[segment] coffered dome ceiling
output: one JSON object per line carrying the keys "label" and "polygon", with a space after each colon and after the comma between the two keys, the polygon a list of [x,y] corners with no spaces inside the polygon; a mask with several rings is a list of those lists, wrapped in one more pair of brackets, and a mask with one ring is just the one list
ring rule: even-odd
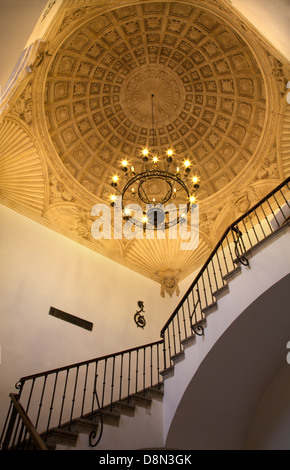
{"label": "coffered dome ceiling", "polygon": [[138,5],[114,10],[91,20],[72,33],[56,53],[47,77],[47,97],[45,106],[50,135],[61,160],[73,177],[90,192],[106,200],[110,177],[125,156],[137,167],[141,148],[152,143],[151,93],[155,96],[155,120],[157,147],[173,147],[177,154],[190,157],[194,161],[202,181],[202,187],[199,197],[203,199],[215,193],[236,177],[251,160],[261,136],[265,117],[265,100],[262,76],[253,54],[231,27],[215,16],[199,8],[180,3],[166,3],[150,4]]}
{"label": "coffered dome ceiling", "polygon": [[[280,158],[281,139],[276,131],[282,124],[285,88],[284,64],[273,55],[254,31],[239,18],[226,1],[121,2],[114,1],[109,6],[102,2],[97,7],[89,2],[67,2],[75,6],[63,10],[32,67],[32,77],[26,77],[22,86],[22,94],[17,93],[4,124],[10,120],[36,139],[46,181],[43,192],[46,196],[40,212],[28,215],[120,263],[163,284],[169,277],[173,287],[200,265],[229,224],[287,176]],[[162,149],[173,148],[178,158],[189,157],[201,181],[198,197],[200,212],[200,232],[198,249],[191,251],[180,251],[180,240],[94,240],[89,232],[94,219],[89,212],[96,202],[108,202],[111,191],[110,178],[115,172],[120,174],[120,162],[125,156],[138,172],[140,168],[140,149],[153,144],[151,98],[154,93],[155,133],[155,146]],[[4,203],[15,207],[11,193]],[[156,186],[151,190],[157,194],[161,189]]]}

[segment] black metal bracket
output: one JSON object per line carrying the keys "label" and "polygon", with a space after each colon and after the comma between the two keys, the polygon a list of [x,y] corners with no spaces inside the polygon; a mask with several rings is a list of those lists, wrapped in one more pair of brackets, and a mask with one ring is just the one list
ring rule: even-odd
{"label": "black metal bracket", "polygon": [[191,326],[192,330],[196,335],[200,336],[204,336],[204,329],[202,325],[198,324]]}

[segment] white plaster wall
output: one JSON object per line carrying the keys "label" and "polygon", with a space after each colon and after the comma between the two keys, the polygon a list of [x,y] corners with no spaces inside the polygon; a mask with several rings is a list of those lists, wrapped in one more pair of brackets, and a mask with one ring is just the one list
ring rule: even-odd
{"label": "white plaster wall", "polygon": [[[0,5],[0,61],[1,65],[0,72],[0,96],[6,85],[10,76],[12,73],[22,52],[31,42],[25,46],[39,18],[47,3],[47,0],[1,0]],[[38,36],[38,39],[43,36]]]}
{"label": "white plaster wall", "polygon": [[[165,322],[171,313],[170,297],[162,298],[160,294],[160,285],[90,250],[3,206],[0,206],[0,337],[1,353],[0,376],[0,427],[9,402],[8,394],[15,391],[14,385],[21,377],[145,344],[160,339],[159,333]],[[91,332],[50,316],[48,311],[51,306],[94,323]],[[144,301],[146,325],[145,329],[137,328],[133,318],[138,308],[137,303],[140,300]]]}
{"label": "white plaster wall", "polygon": [[289,249],[290,237],[290,231],[288,226],[284,232],[269,241],[258,249],[250,260],[250,268],[242,266],[242,273],[229,282],[229,293],[223,297],[218,299],[218,310],[208,316],[205,336],[196,338],[196,343],[191,347],[185,349],[185,358],[179,362],[175,364],[174,375],[165,379],[164,384],[164,442],[166,442],[166,437],[176,410],[184,393],[190,382],[203,360],[220,337],[225,331],[244,310],[256,299],[271,286],[290,272],[290,253]]}
{"label": "white plaster wall", "polygon": [[267,39],[288,59],[290,58],[289,31],[290,13],[289,4],[289,0],[231,0],[231,2],[235,8],[251,22],[264,36]]}

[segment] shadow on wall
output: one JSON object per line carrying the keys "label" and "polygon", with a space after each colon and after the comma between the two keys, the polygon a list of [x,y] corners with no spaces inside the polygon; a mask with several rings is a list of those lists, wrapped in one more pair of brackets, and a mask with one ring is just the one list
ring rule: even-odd
{"label": "shadow on wall", "polygon": [[[202,363],[183,396],[173,420],[165,444],[168,448],[191,449],[241,449],[245,448],[270,449],[290,449],[289,431],[290,425],[290,365],[286,363],[287,351],[286,347],[290,337],[289,295],[290,273],[266,291],[239,316],[220,338]],[[281,368],[281,372],[267,389],[269,384]],[[278,394],[280,403],[276,403]]]}

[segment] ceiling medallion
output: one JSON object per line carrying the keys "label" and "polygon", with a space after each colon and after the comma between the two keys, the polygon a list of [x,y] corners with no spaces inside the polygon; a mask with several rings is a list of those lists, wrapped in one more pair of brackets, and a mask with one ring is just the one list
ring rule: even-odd
{"label": "ceiling medallion", "polygon": [[[157,150],[154,146],[155,141],[154,122],[154,94],[151,94],[153,149],[144,148],[140,152],[140,166],[138,162],[139,173],[125,158],[121,163],[121,167],[124,177],[117,174],[112,176],[111,185],[115,191],[110,198],[112,207],[116,206],[118,192],[121,197],[121,207],[123,219],[145,230],[165,230],[186,220],[186,216],[192,205],[196,204],[196,192],[199,187],[199,175],[192,176],[192,162],[187,158],[182,162],[175,157],[173,148],[166,150],[165,154],[161,149]],[[121,183],[123,189],[118,189]]]}
{"label": "ceiling medallion", "polygon": [[175,120],[178,115],[182,112],[185,98],[185,93],[183,84],[177,75],[166,67],[159,64],[151,65],[146,64],[132,71],[127,78],[122,89],[120,98],[124,110],[137,124],[150,128],[152,123],[152,113],[150,96],[154,93],[154,123],[156,128],[161,125],[165,126]]}

